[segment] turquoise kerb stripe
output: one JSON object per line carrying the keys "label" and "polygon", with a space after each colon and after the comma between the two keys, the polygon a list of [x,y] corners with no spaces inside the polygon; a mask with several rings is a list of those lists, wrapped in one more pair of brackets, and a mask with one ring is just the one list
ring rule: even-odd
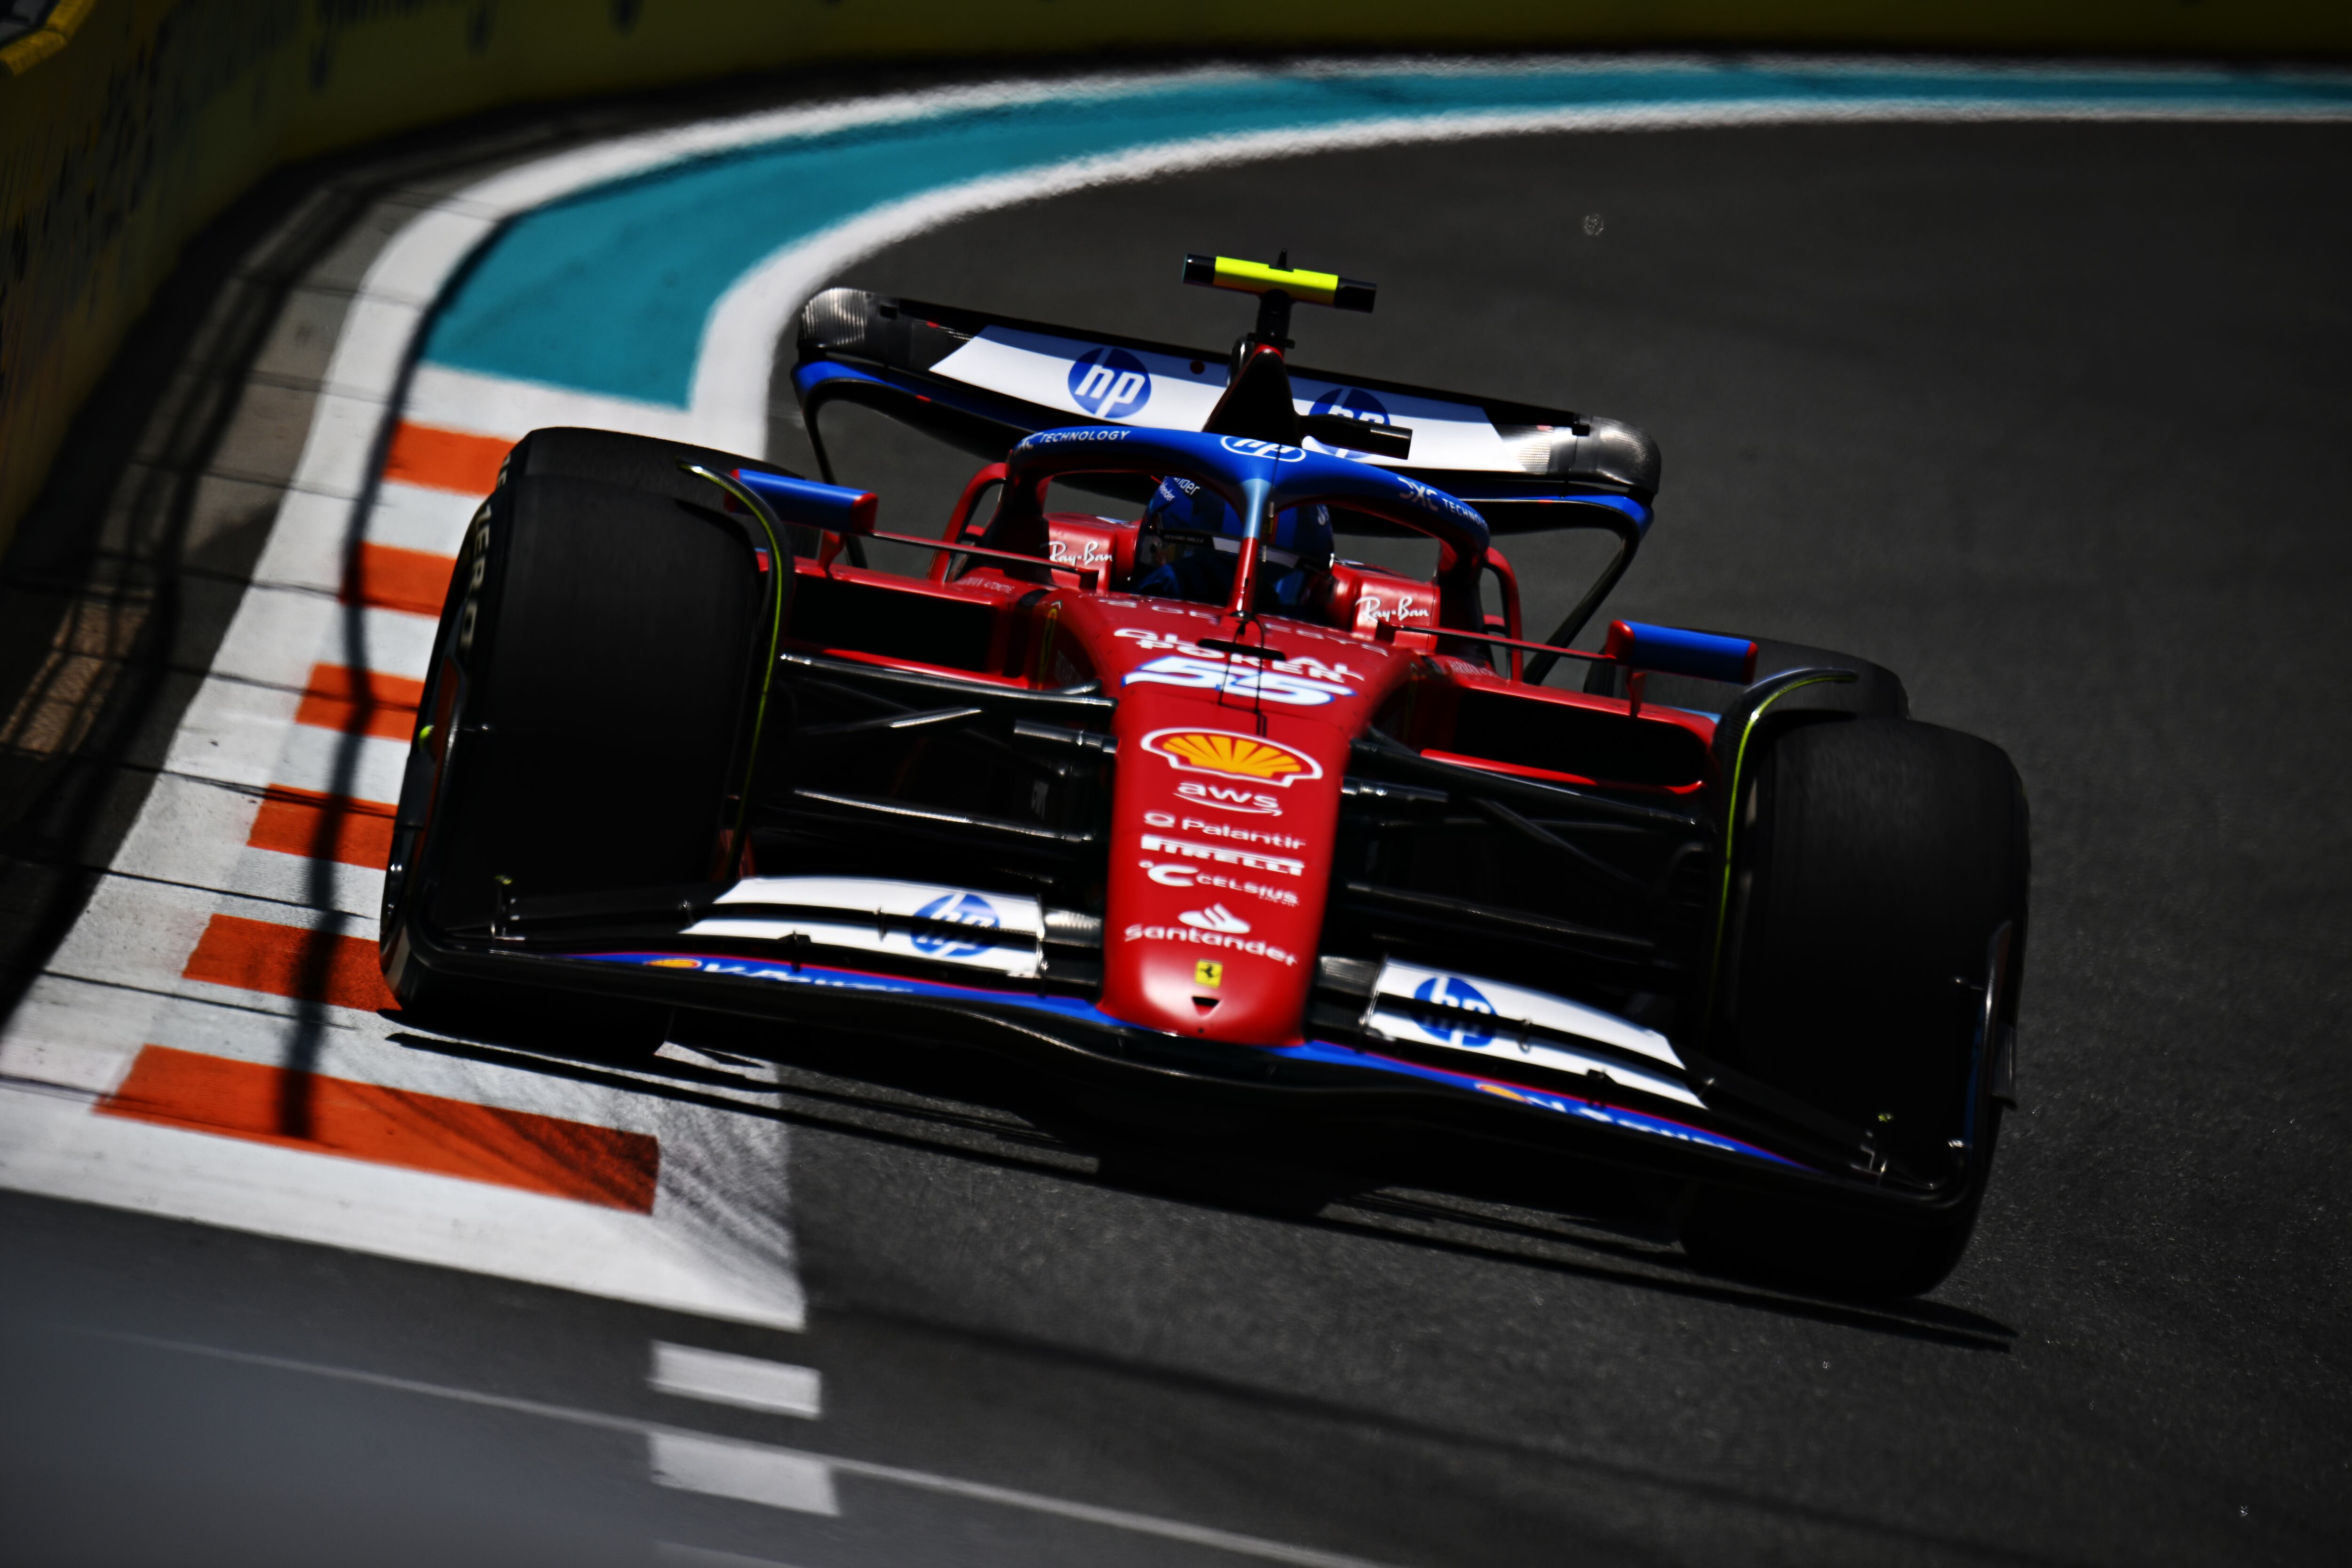
{"label": "turquoise kerb stripe", "polygon": [[1195,138],[1406,117],[1519,110],[1913,100],[1925,105],[2352,112],[2352,79],[2210,73],[1909,70],[1876,68],[1622,68],[1257,75],[1151,84],[1029,105],[971,110],[773,143],[688,163],[563,200],[517,218],[488,248],[438,310],[424,354],[431,363],[679,407],[688,405],[704,321],[720,294],[767,255],[876,206],[970,180]]}

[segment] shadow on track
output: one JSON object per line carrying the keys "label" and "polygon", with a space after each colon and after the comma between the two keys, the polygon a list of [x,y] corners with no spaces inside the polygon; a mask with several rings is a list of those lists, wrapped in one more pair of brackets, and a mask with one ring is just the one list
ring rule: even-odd
{"label": "shadow on track", "polygon": [[1328,1136],[1276,1148],[1233,1139],[1187,1138],[1106,1118],[1077,1106],[1034,1076],[941,1047],[868,1037],[806,1035],[786,1054],[762,1027],[709,1015],[679,1014],[670,1032],[687,1056],[625,1040],[583,1042],[527,1019],[457,1036],[403,1030],[391,1039],[402,1047],[835,1132],[1100,1187],[1666,1295],[1963,1350],[2006,1353],[2018,1331],[1981,1314],[1927,1300],[1856,1302],[1759,1287],[1694,1268],[1673,1241],[1670,1185],[1590,1163],[1444,1147],[1402,1152]]}

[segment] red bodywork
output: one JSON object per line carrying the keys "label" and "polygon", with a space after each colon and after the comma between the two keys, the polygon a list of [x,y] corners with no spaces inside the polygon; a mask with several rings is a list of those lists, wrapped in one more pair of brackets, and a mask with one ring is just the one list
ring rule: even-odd
{"label": "red bodywork", "polygon": [[[1242,631],[1234,616],[1213,606],[1116,592],[1134,561],[1134,524],[1059,513],[1050,518],[1054,561],[1100,571],[1094,592],[1057,578],[1047,589],[984,563],[950,582],[941,568],[918,579],[829,562],[800,561],[801,574],[987,606],[995,617],[984,668],[940,668],[939,673],[1043,689],[1095,680],[1115,700],[1116,772],[1104,897],[1102,1012],[1150,1029],[1235,1044],[1279,1046],[1299,1043],[1332,874],[1332,849],[1351,743],[1374,725],[1434,757],[1521,776],[1673,795],[1699,790],[1714,720],[1701,713],[1518,683],[1462,658],[1439,655],[1432,635],[1437,587],[1364,565],[1338,566],[1322,609],[1332,624],[1259,616]],[[1595,779],[1534,762],[1454,751],[1455,711],[1481,696],[1681,731],[1692,759],[1687,776],[1635,781]],[[872,652],[803,644],[807,650],[899,669],[940,668]],[[1237,637],[1283,657],[1266,661],[1200,645]],[[950,523],[954,539],[990,471],[982,469]]]}

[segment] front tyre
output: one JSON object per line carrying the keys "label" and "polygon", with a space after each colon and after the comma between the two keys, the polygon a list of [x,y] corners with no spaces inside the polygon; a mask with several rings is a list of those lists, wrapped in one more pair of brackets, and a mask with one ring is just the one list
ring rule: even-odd
{"label": "front tyre", "polygon": [[[764,650],[764,597],[789,581],[789,561],[761,562],[737,522],[702,501],[654,489],[577,476],[579,452],[562,473],[530,472],[533,437],[519,447],[498,491],[475,517],[452,581],[398,810],[383,921],[386,978],[405,1009],[429,1014],[548,1011],[559,999],[456,979],[427,968],[415,955],[419,930],[486,931],[512,898],[698,882],[713,879],[745,759],[737,749],[746,700]],[[659,443],[604,433],[561,432],[573,447],[593,435],[625,459]],[[634,1027],[646,1021],[599,1003],[598,1016]]]}
{"label": "front tyre", "polygon": [[1713,1026],[1714,1054],[1727,1065],[1864,1131],[1864,1160],[1947,1197],[1930,1217],[1841,1210],[1746,1192],[1703,1188],[1688,1205],[1681,1230],[1685,1248],[1704,1262],[1738,1273],[1857,1295],[1910,1295],[1934,1287],[1960,1258],[1975,1224],[1997,1131],[1990,1076],[2003,1031],[2013,1024],[2023,957],[2028,877],[2027,813],[2021,785],[2006,754],[1987,742],[1949,730],[1888,717],[1816,721],[1780,733],[1730,802],[1733,875]]}

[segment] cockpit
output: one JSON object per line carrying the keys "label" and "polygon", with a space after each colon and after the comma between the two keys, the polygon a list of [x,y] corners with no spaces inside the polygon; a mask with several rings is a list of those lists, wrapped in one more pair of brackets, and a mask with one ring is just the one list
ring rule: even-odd
{"label": "cockpit", "polygon": [[[1244,520],[1213,491],[1183,476],[1170,476],[1157,487],[1138,526],[1134,565],[1127,589],[1134,594],[1222,605],[1230,598],[1244,538]],[[1262,612],[1309,614],[1333,563],[1333,531],[1328,507],[1310,503],[1276,512],[1262,551],[1265,569],[1258,596]]]}

